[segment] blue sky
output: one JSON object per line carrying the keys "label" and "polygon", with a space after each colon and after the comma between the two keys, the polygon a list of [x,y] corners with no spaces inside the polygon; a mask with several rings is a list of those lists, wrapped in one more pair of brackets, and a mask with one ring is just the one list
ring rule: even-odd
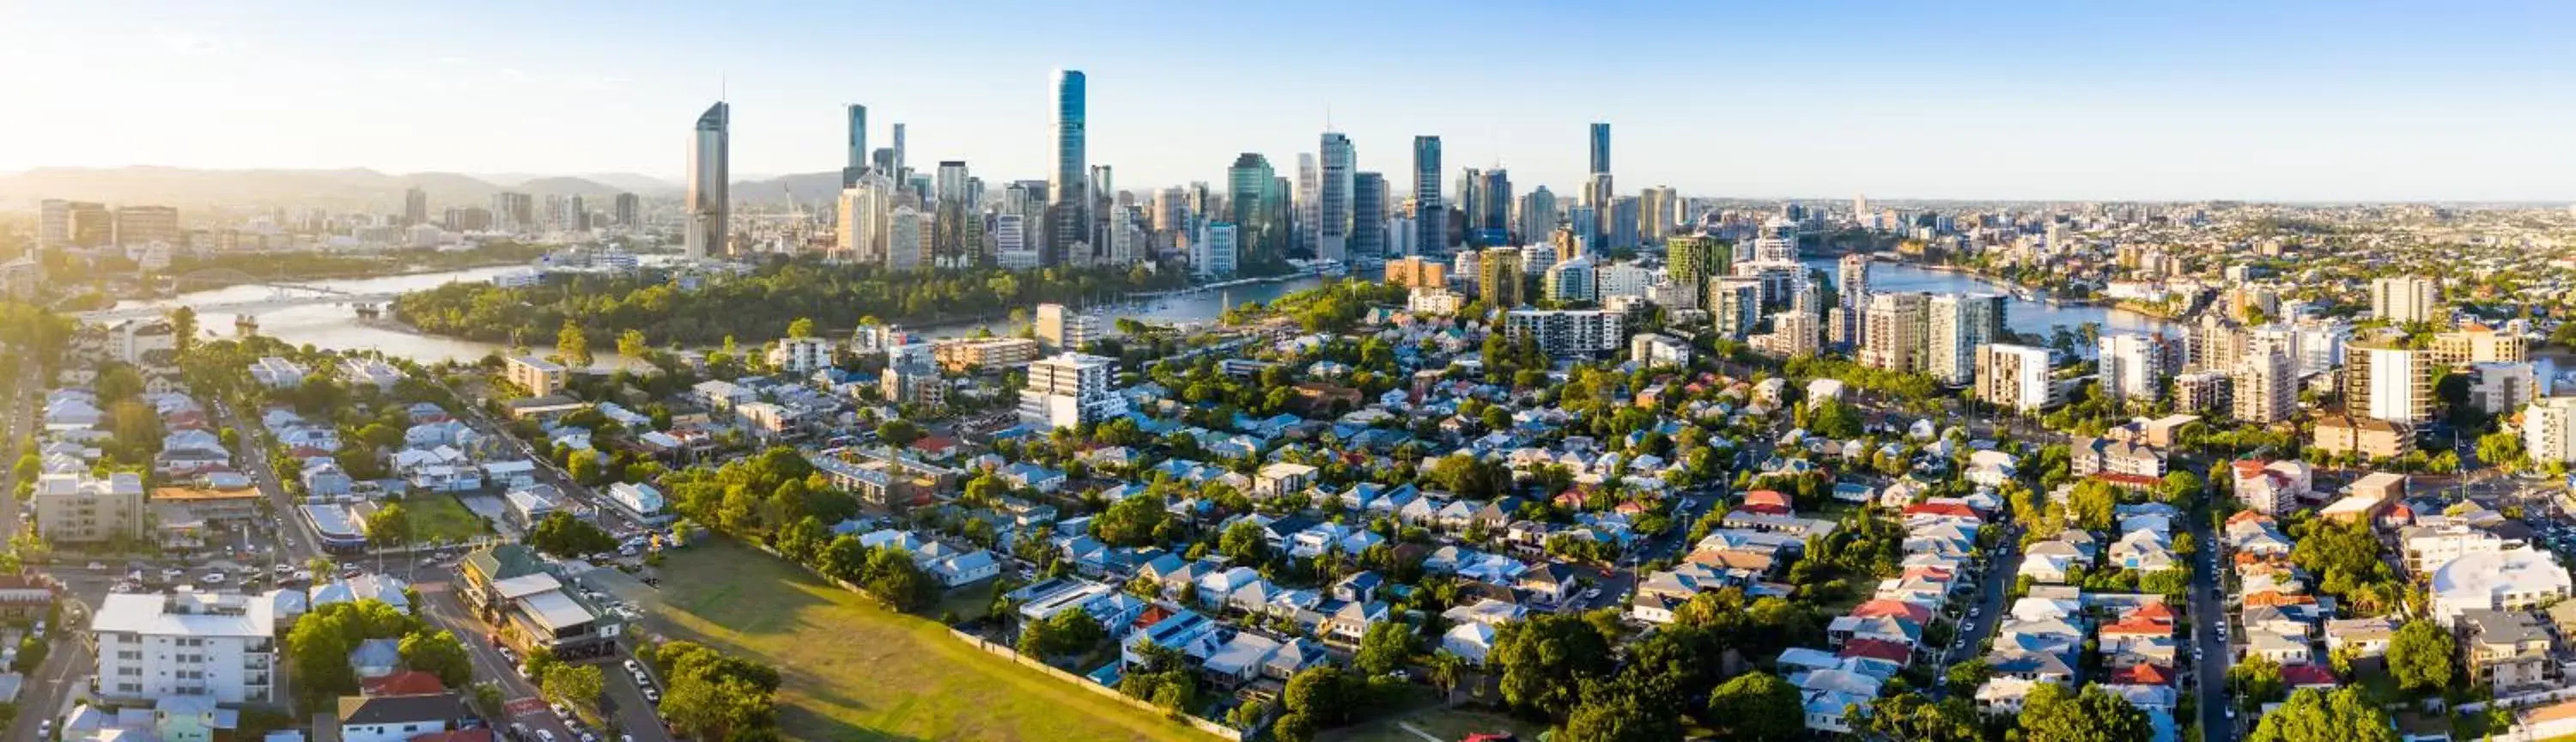
{"label": "blue sky", "polygon": [[2576,5],[2463,3],[1375,2],[480,2],[0,2],[0,85],[15,105],[0,121],[0,172],[43,166],[343,167],[474,172],[630,171],[677,179],[691,121],[722,89],[735,106],[734,173],[810,172],[838,168],[841,104],[869,104],[875,145],[906,121],[911,162],[962,159],[987,180],[1042,178],[1048,162],[1050,71],[1067,66],[1089,74],[1092,163],[1115,165],[1121,187],[1217,181],[1237,152],[1260,151],[1285,173],[1330,121],[1354,140],[1361,166],[1408,185],[1411,136],[1443,135],[1450,179],[1461,166],[1509,167],[1517,189],[1578,190],[1588,121],[1613,123],[1615,171],[1623,190],[1668,183],[1691,195],[2095,199],[2572,199],[2576,166],[2576,46],[2562,40]]}

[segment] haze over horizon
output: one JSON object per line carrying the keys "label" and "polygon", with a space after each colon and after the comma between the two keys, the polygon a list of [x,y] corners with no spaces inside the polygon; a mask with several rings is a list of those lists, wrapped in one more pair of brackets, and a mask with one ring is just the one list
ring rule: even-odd
{"label": "haze over horizon", "polygon": [[2252,7],[2197,3],[2112,8],[2000,3],[1968,8],[1869,2],[1745,8],[1651,1],[1581,10],[1530,2],[1380,6],[1339,1],[1268,7],[1008,3],[1007,9],[782,2],[749,7],[656,3],[535,6],[473,1],[426,7],[359,7],[299,2],[162,5],[109,1],[0,6],[0,79],[46,114],[0,117],[0,173],[48,167],[302,168],[566,175],[632,172],[677,184],[692,118],[720,93],[733,104],[734,173],[815,173],[839,168],[843,104],[869,106],[871,147],[891,144],[890,124],[906,122],[910,162],[962,159],[987,180],[1040,179],[1047,173],[1052,69],[1083,69],[1090,80],[1090,162],[1113,166],[1123,188],[1218,180],[1236,153],[1258,151],[1285,172],[1330,123],[1354,140],[1359,167],[1407,184],[1412,136],[1441,135],[1448,169],[1503,166],[1521,186],[1578,191],[1589,121],[1614,125],[1613,169],[1623,190],[1668,183],[1693,196],[1828,197],[1865,193],[1875,199],[2560,201],[2576,195],[2559,174],[2576,168],[2576,148],[2559,132],[2576,108],[2564,70],[2576,67],[2576,52],[2553,36],[2576,8],[2503,3],[2447,7],[2290,3]]}

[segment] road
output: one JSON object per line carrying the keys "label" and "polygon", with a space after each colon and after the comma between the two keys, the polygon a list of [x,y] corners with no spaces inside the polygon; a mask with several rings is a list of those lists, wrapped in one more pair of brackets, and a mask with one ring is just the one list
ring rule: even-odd
{"label": "road", "polygon": [[453,631],[467,648],[476,680],[498,682],[506,706],[523,712],[492,720],[494,727],[506,730],[512,722],[555,733],[559,742],[570,742],[575,739],[568,728],[546,708],[534,683],[520,676],[516,664],[500,655],[486,638],[488,628],[476,617],[451,585],[435,583],[415,586],[421,591],[423,615],[431,624]]}
{"label": "road", "polygon": [[[239,449],[234,452],[235,462],[248,474],[270,504],[276,520],[277,554],[299,566],[317,558],[327,558],[311,525],[302,515],[294,500],[282,485],[278,472],[273,471],[265,445],[267,433],[257,425],[243,419],[228,405],[218,402],[215,407],[218,418],[236,432]],[[316,579],[324,579],[323,575],[315,575]]]}
{"label": "road", "polygon": [[2194,635],[2191,639],[2193,651],[2197,656],[2194,667],[2203,742],[2228,742],[2236,737],[2236,731],[2226,712],[2233,702],[2226,692],[2226,674],[2233,654],[2227,642],[2220,639],[2216,629],[2228,620],[2224,589],[2221,554],[2226,550],[2207,517],[2192,517],[2191,530],[2199,551],[2191,558],[2193,574],[2189,600],[2189,609]]}
{"label": "road", "polygon": [[[2000,625],[2001,618],[2008,609],[2006,600],[2020,564],[2023,552],[2019,545],[2020,529],[2016,524],[1999,525],[2000,535],[1996,548],[1988,550],[1988,557],[1979,578],[1971,609],[1960,623],[1952,644],[1939,648],[1934,671],[1945,674],[1950,665],[1981,654],[1983,643]],[[1934,685],[1933,696],[1937,699],[1949,692],[1945,678]],[[1973,695],[1974,689],[1958,689]]]}

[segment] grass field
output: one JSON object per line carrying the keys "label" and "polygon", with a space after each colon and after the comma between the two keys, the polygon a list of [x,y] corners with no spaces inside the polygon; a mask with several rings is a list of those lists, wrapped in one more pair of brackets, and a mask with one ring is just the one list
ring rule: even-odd
{"label": "grass field", "polygon": [[1469,734],[1507,732],[1515,734],[1519,740],[1534,742],[1546,728],[1500,714],[1454,708],[1433,708],[1373,721],[1346,729],[1330,731],[1317,735],[1326,742],[1424,742],[1422,737],[1400,726],[1408,724],[1442,742],[1456,742]]}
{"label": "grass field", "polygon": [[937,622],[891,612],[774,558],[723,539],[712,539],[668,554],[652,628],[670,638],[696,641],[777,665],[786,679],[779,700],[783,736],[799,740],[1114,740],[1207,742],[1216,738],[991,655],[951,638]]}
{"label": "grass field", "polygon": [[483,535],[489,531],[487,524],[453,496],[435,493],[410,497],[400,501],[412,525],[412,539],[413,543],[457,542]]}

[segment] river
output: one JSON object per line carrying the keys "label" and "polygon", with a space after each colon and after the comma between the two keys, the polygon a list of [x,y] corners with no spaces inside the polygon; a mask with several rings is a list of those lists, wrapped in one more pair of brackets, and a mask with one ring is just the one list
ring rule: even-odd
{"label": "river", "polygon": [[[505,349],[501,344],[417,333],[387,321],[364,321],[346,304],[317,304],[262,311],[256,315],[260,333],[291,344],[334,350],[372,349],[426,363],[454,360],[470,362]],[[1228,307],[1250,302],[1267,302],[1285,294],[1319,285],[1321,278],[1305,277],[1275,282],[1252,284],[1101,309],[1107,317],[1130,317],[1147,322],[1172,324],[1212,322]],[[398,293],[430,289],[452,282],[484,282],[501,273],[525,269],[517,265],[374,278],[302,282],[311,285],[358,294]],[[219,304],[260,301],[271,296],[271,289],[255,284],[186,293],[168,299],[120,302],[116,308]],[[998,334],[1010,334],[1014,329],[1005,321],[921,327],[919,332],[934,337],[954,337],[972,334],[979,328],[989,328]],[[208,334],[230,333],[233,315],[205,315],[198,321]],[[621,367],[629,363],[594,339],[598,366]],[[552,336],[525,340],[533,348],[552,348]]]}
{"label": "river", "polygon": [[[504,348],[499,344],[415,333],[391,323],[361,321],[349,305],[319,304],[264,311],[256,315],[260,333],[294,344],[334,350],[373,349],[427,363],[476,360]],[[1309,276],[1099,308],[1107,319],[1132,318],[1151,324],[1212,323],[1226,308],[1252,302],[1267,302],[1286,294],[1320,285],[1322,279]],[[2096,305],[2025,301],[2007,296],[2007,324],[2013,331],[2045,336],[2061,325],[2071,330],[2087,322],[2099,323],[2104,331],[2151,331],[2175,328],[2173,323],[2146,315]],[[1928,270],[1909,264],[1879,261],[1871,270],[1872,290],[2010,294],[2009,286],[1971,274]],[[419,291],[458,281],[481,282],[522,266],[495,267],[373,278],[310,282],[323,287],[360,294]],[[118,307],[197,305],[256,301],[270,296],[268,287],[246,285],[188,293],[173,298],[142,302],[121,302]],[[987,328],[1000,335],[1014,331],[1007,321],[921,327],[917,331],[932,337],[959,337]],[[230,332],[233,316],[202,316],[199,323],[210,333]],[[606,349],[595,351],[602,366],[621,367],[627,361]],[[1805,263],[1835,277],[1834,258],[1811,258]],[[552,337],[526,339],[531,347],[552,347]]]}
{"label": "river", "polygon": [[[2103,332],[2145,332],[2178,330],[2182,326],[2169,320],[2101,305],[2025,300],[2012,296],[2013,286],[1970,273],[1929,270],[1912,264],[1883,261],[1874,262],[1869,273],[1869,289],[1875,293],[1904,292],[2005,294],[2006,326],[2014,332],[2048,337],[2060,325],[2072,332],[2085,323],[2096,323]],[[1822,257],[1802,261],[1809,267],[1822,270],[1832,281],[1839,282],[1838,258]]]}

